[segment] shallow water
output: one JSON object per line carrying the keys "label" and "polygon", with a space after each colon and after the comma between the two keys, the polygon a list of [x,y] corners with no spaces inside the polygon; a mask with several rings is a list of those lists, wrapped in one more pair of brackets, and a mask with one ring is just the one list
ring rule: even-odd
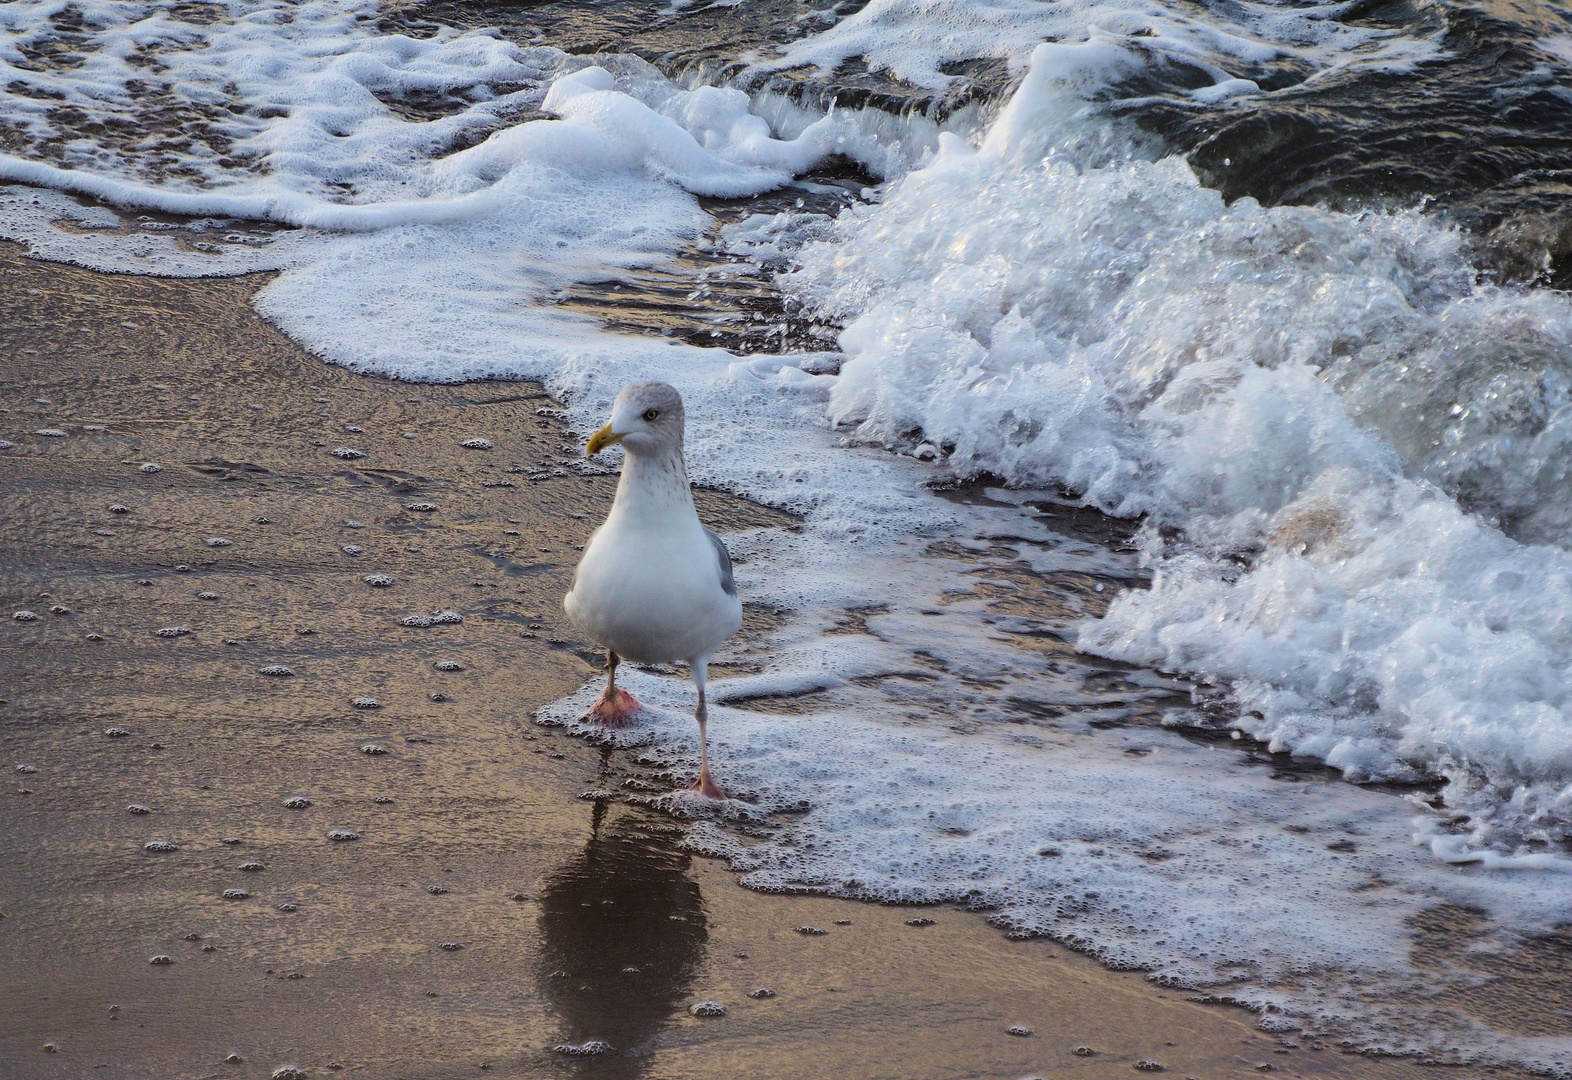
{"label": "shallow water", "polygon": [[[1385,1049],[1566,1070],[1567,1046],[1411,1002],[1470,980],[1413,961],[1418,921],[1439,902],[1489,912],[1493,949],[1558,926],[1566,908],[1572,764],[1572,557],[1567,551],[1572,304],[1560,293],[1567,15],[1555,7],[875,0],[856,5],[11,5],[5,12],[1,230],[42,257],[175,276],[281,270],[255,302],[266,318],[327,361],[416,381],[538,378],[587,432],[621,383],[658,375],[684,391],[694,476],[800,516],[796,530],[753,529],[730,537],[746,598],[775,616],[717,684],[716,756],[744,798],[717,816],[660,792],[694,764],[684,684],[663,673],[634,676],[654,711],[624,742],[655,771],[642,801],[701,819],[685,843],[729,858],[755,887],[986,907],[1005,928],[1055,937],[1178,986],[1208,987],[1263,1010],[1263,1023]],[[368,482],[441,503],[412,478],[363,472]],[[576,730],[580,694],[541,714]]]}
{"label": "shallow water", "polygon": [[[27,441],[5,459],[6,492],[19,511],[0,528],[0,586],[8,609],[37,609],[0,648],[0,745],[13,765],[0,797],[0,1067],[5,1077],[270,1075],[288,1066],[317,1077],[351,1069],[390,1078],[565,1075],[619,1077],[1030,1075],[1061,1067],[1102,1080],[1154,1059],[1176,1073],[1243,1080],[1267,1062],[1292,1075],[1418,1080],[1435,1069],[1255,1030],[1248,1012],[1202,1004],[1039,939],[1007,938],[975,916],[946,907],[911,908],[741,890],[726,865],[682,850],[685,824],[619,797],[670,791],[672,774],[532,723],[528,713],[593,677],[599,657],[557,611],[575,551],[612,495],[609,476],[588,474],[538,387],[485,383],[425,388],[351,373],[301,353],[246,306],[261,279],[180,280],[112,275],[33,260],[0,245],[4,303],[0,329],[19,414],[67,434]],[[703,489],[699,510],[716,529],[794,528],[791,517]],[[1443,911],[1425,925],[1423,963],[1455,965],[1488,928],[1473,917],[1454,930]],[[1485,956],[1535,987],[1553,952]],[[742,648],[759,647],[782,616],[749,606]],[[411,610],[457,609],[463,622],[405,628]],[[367,454],[348,464],[330,452],[347,433]],[[387,590],[364,585],[368,563],[397,579]],[[704,1000],[726,1006],[722,1020],[691,1015]],[[441,509],[410,514],[411,488]],[[1544,1023],[1544,1011],[1505,1015],[1506,1021]],[[175,623],[191,632],[169,640],[153,631]],[[295,674],[262,677],[271,660]],[[758,672],[742,655],[726,671]]]}

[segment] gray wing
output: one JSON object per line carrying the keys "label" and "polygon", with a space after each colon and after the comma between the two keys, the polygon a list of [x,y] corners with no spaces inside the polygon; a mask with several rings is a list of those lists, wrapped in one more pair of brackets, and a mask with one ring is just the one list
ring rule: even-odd
{"label": "gray wing", "polygon": [[721,584],[724,592],[734,597],[738,595],[734,579],[731,560],[729,553],[721,538],[705,526],[704,532],[714,548],[718,559],[721,578]]}

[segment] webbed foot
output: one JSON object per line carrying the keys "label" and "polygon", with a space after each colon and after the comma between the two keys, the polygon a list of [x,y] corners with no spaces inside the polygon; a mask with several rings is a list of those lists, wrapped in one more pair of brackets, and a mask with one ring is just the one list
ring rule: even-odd
{"label": "webbed foot", "polygon": [[620,727],[626,725],[642,708],[640,702],[625,690],[613,687],[606,690],[597,698],[588,711],[587,719],[609,727]]}
{"label": "webbed foot", "polygon": [[706,798],[717,801],[726,801],[728,797],[713,780],[707,769],[703,769],[698,779],[687,789]]}

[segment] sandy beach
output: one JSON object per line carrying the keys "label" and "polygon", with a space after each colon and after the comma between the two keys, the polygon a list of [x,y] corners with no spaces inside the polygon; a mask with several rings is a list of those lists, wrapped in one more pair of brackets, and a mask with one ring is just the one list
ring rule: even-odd
{"label": "sandy beach", "polygon": [[[0,246],[1,437],[0,594],[0,762],[0,1078],[360,1077],[419,1080],[462,1076],[709,1077],[1124,1077],[1147,1067],[1180,1077],[1477,1075],[1267,1035],[1249,1013],[1111,970],[1045,940],[1009,940],[977,914],[749,893],[723,864],[681,851],[682,822],[586,792],[669,788],[672,778],[532,723],[531,711],[595,678],[599,653],[568,626],[559,605],[581,544],[609,506],[614,478],[575,471],[583,451],[539,387],[519,382],[416,386],[355,374],[302,353],[247,306],[264,278],[181,280],[108,275],[29,259]],[[715,530],[791,526],[788,515],[701,490],[699,512]],[[463,622],[405,627],[403,618],[452,610]],[[750,611],[744,635],[769,625],[769,613]],[[693,1015],[706,1000],[725,1006],[723,1017]]]}

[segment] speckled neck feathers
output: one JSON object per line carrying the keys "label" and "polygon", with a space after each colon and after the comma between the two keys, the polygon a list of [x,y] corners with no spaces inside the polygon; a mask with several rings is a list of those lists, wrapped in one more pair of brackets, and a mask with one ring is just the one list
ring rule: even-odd
{"label": "speckled neck feathers", "polygon": [[686,508],[687,514],[697,520],[681,447],[680,443],[676,445],[662,445],[655,454],[641,454],[627,447],[613,512],[636,517],[657,517],[670,521],[674,513]]}

